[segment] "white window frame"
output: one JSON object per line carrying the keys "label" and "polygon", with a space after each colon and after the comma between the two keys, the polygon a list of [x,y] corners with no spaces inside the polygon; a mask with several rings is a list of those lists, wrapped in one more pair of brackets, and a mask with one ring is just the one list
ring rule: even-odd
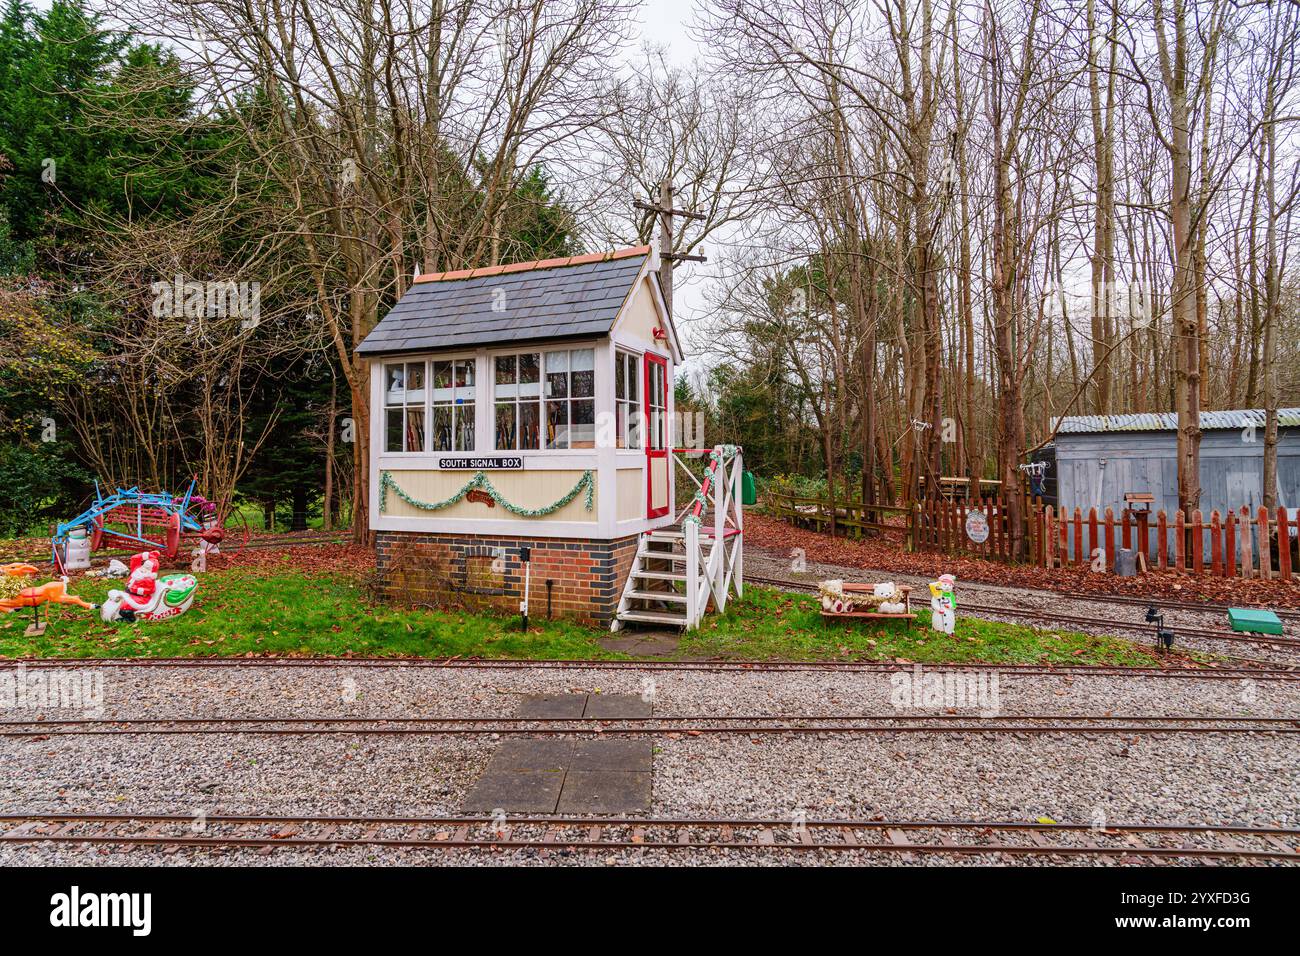
{"label": "white window frame", "polygon": [[[476,352],[459,352],[454,354],[386,360],[381,363],[380,380],[383,419],[380,423],[380,454],[387,456],[414,457],[463,452],[476,452],[481,441],[482,427],[477,413],[482,404],[481,384],[483,376]],[[475,380],[474,391],[474,413],[471,417],[474,428],[475,447],[446,450],[434,449],[434,407],[462,408],[454,403],[435,403],[433,378],[435,362],[445,362],[452,364],[453,386],[456,363],[468,363],[473,367]],[[389,450],[387,443],[387,415],[390,408],[422,408],[424,416],[423,450]],[[389,367],[398,366],[404,367],[423,364],[425,380],[423,405],[389,405],[387,387],[387,371]],[[459,411],[453,411],[453,437],[455,437],[455,425]],[[405,414],[403,420],[403,436],[405,436]]]}
{"label": "white window frame", "polygon": [[[643,407],[644,393],[643,373],[644,354],[615,344],[614,348],[613,405],[616,432],[615,445],[619,452],[634,452],[644,449],[645,432]],[[618,395],[618,378],[620,365],[624,366],[625,381],[630,383],[635,394],[633,398],[623,398]],[[629,433],[635,431],[636,443],[628,440]]]}
{"label": "white window frame", "polygon": [[[598,350],[594,345],[579,345],[560,348],[542,349],[542,450],[550,452],[593,452],[597,447],[597,389],[596,361]],[[573,396],[573,383],[572,353],[591,352],[591,365],[592,387],[591,394],[586,396]],[[592,410],[592,420],[590,424],[592,434],[591,445],[575,447],[573,443],[573,407],[576,402],[588,402]],[[566,445],[547,448],[544,433],[549,423],[548,407],[561,402],[566,408],[565,423]],[[547,393],[548,364],[552,355],[565,355],[566,395],[552,399]]]}
{"label": "white window frame", "polygon": [[[428,369],[426,375],[428,398],[427,430],[428,438],[426,444],[429,454],[476,452],[481,440],[478,413],[482,401],[481,386],[482,377],[477,357],[473,352],[461,355],[435,356],[427,359]],[[456,387],[455,383],[456,367],[460,364],[468,364],[473,371],[474,378],[473,393],[473,413],[469,416],[473,427],[474,441],[471,447],[458,447],[459,424],[463,406],[456,403],[455,398]],[[452,408],[452,447],[447,449],[434,448],[435,410],[440,408]],[[441,363],[450,364],[452,377],[451,388],[453,395],[451,402],[438,402],[434,400],[434,366]]]}
{"label": "white window frame", "polygon": [[[381,373],[381,385],[383,397],[381,429],[382,445],[385,454],[402,455],[420,455],[426,453],[429,445],[431,423],[429,410],[431,389],[429,360],[417,360],[385,361]],[[423,415],[422,449],[408,449],[404,447],[396,450],[388,448],[388,422],[389,412],[395,409],[402,409],[402,445],[406,444],[408,415],[412,409],[420,409]],[[413,366],[422,366],[424,371],[424,381],[422,401],[418,404],[413,404],[406,399],[409,379],[409,368]],[[401,367],[403,374],[403,401],[399,404],[390,403],[388,388],[388,368]]]}
{"label": "white window frame", "polygon": [[[529,454],[552,454],[561,455],[594,453],[598,446],[597,429],[599,410],[599,377],[597,369],[602,349],[598,342],[582,342],[571,345],[546,347],[539,345],[533,349],[500,349],[487,352],[489,403],[491,410],[491,448],[495,451],[525,451]],[[497,449],[497,359],[521,355],[537,355],[539,359],[538,420],[538,447],[534,449]],[[591,394],[576,398],[570,393],[559,399],[546,398],[546,356],[558,354],[570,355],[577,351],[591,351]],[[546,406],[555,402],[564,402],[570,444],[560,447],[546,447]],[[591,447],[572,446],[573,406],[574,401],[591,403]],[[568,393],[573,391],[573,368],[566,368],[565,373],[568,377]],[[517,428],[519,397],[515,395]]]}
{"label": "white window frame", "polygon": [[[545,424],[543,404],[545,356],[543,348],[490,352],[487,357],[490,398],[492,449],[498,451],[524,451],[531,452],[543,451],[542,436]],[[537,397],[521,398],[519,394],[519,358],[535,354],[538,358]],[[497,404],[509,402],[514,408],[516,444],[508,448],[501,447],[497,442]],[[521,409],[526,402],[537,406],[538,424],[538,446],[523,447],[519,445],[519,427]],[[504,398],[498,396],[497,371],[498,359],[515,359],[515,393],[512,397]]]}

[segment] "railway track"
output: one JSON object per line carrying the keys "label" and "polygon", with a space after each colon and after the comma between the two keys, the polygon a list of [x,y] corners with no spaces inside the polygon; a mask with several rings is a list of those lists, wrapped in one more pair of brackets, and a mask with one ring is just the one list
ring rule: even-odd
{"label": "railway track", "polygon": [[[1226,614],[1231,605],[1207,602],[1173,601],[1162,598],[1148,598],[1123,595],[1106,595],[1100,598],[1095,594],[1076,592],[1052,592],[1057,596],[1067,599],[1131,605],[1146,607],[1155,604],[1167,609],[1197,612]],[[1300,609],[1288,608],[1268,608],[1283,619],[1300,620]]]}
{"label": "railway track", "polygon": [[571,818],[555,816],[481,817],[428,817],[86,814],[0,815],[0,844],[56,844],[199,849],[338,849],[356,846],[451,850],[474,849],[529,849],[541,852],[600,850],[698,852],[713,850],[860,852],[903,855],[906,860],[920,856],[958,856],[1116,858],[1127,864],[1198,858],[1213,861],[1281,861],[1300,864],[1300,829],[1239,826],[1118,824],[1106,826],[964,821],[799,820],[700,818]]}
{"label": "railway track", "polygon": [[[537,660],[462,658],[262,656],[258,657],[112,658],[20,658],[0,659],[0,671],[21,667],[29,670],[91,668],[234,668],[255,667],[315,669],[337,667],[371,668],[410,667],[441,669],[534,670],[605,670],[718,673],[835,672],[888,674],[911,669],[914,663],[847,661],[747,661],[705,660],[691,661],[578,659],[574,660]],[[1066,677],[1085,676],[1241,680],[1300,680],[1300,665],[1288,666],[1266,661],[1263,667],[1170,666],[1166,667],[1128,667],[1109,665],[1032,665],[970,662],[966,663],[925,663],[924,670],[940,673],[995,672],[1006,676],[1043,676]]]}
{"label": "railway track", "polygon": [[[1108,628],[1139,633],[1150,636],[1153,631],[1152,626],[1143,622],[1126,622],[1105,618],[1063,614],[1033,609],[1002,607],[963,602],[962,609],[977,616],[988,615],[1032,620],[1047,623],[1071,624],[1090,628]],[[1173,632],[1176,638],[1224,641],[1292,651],[1300,655],[1300,640],[1292,638],[1245,634],[1210,628],[1175,627],[1166,625],[1165,629]],[[817,587],[805,583],[766,578],[748,577],[746,582],[760,585],[815,594]],[[1168,603],[1147,601],[1145,607],[1157,602],[1161,607],[1171,607]],[[1098,597],[1094,596],[1086,599],[1096,601]]]}
{"label": "railway track", "polygon": [[1300,718],[1121,715],[884,715],[653,716],[621,719],[500,717],[440,718],[228,718],[87,719],[0,721],[0,737],[49,739],[56,736],[225,735],[296,736],[315,735],[412,736],[548,736],[747,735],[849,735],[895,733],[962,734],[1054,734],[1058,733],[1155,734],[1285,734],[1300,733]]}

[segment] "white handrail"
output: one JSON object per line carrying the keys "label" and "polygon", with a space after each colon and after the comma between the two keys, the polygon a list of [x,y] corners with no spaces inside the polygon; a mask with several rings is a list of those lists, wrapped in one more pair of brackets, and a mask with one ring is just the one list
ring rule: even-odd
{"label": "white handrail", "polygon": [[[677,517],[682,528],[686,562],[686,626],[688,630],[698,626],[711,599],[719,612],[724,610],[732,587],[739,598],[743,584],[743,452],[739,447],[718,445],[713,450],[715,455],[702,481],[691,476],[702,497],[693,499]],[[707,558],[702,561],[701,544],[704,512],[712,507],[711,547]],[[690,473],[679,459],[678,464]]]}

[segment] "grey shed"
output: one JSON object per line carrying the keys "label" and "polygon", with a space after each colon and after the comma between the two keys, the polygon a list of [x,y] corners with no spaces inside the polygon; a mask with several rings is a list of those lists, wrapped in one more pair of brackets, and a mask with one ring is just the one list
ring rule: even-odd
{"label": "grey shed", "polygon": [[[1077,416],[1060,419],[1055,441],[1058,503],[1065,510],[1097,508],[1099,516],[1110,506],[1118,516],[1125,507],[1125,493],[1152,493],[1152,513],[1163,509],[1171,518],[1177,507],[1176,414],[1170,412],[1107,416]],[[1260,507],[1263,489],[1264,411],[1256,409],[1206,411],[1201,414],[1200,484],[1201,488],[1200,510],[1207,519],[1211,512]],[[1293,512],[1300,504],[1300,408],[1279,409],[1278,503]]]}

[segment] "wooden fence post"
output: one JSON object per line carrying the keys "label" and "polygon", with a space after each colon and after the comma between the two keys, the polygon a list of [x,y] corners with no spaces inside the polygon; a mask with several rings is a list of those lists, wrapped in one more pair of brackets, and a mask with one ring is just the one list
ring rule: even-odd
{"label": "wooden fence post", "polygon": [[1247,506],[1243,505],[1241,509],[1241,522],[1239,543],[1241,560],[1241,576],[1246,579],[1253,578],[1253,564],[1251,542],[1251,524]]}
{"label": "wooden fence post", "polygon": [[1043,539],[1050,544],[1043,551],[1043,557],[1042,566],[1048,568],[1054,567],[1054,556],[1053,545],[1056,541],[1054,513],[1052,506],[1047,506],[1044,515],[1045,530]]}
{"label": "wooden fence post", "polygon": [[1257,512],[1258,535],[1259,567],[1261,580],[1269,580],[1272,576],[1272,563],[1269,533],[1269,518],[1267,510],[1261,506]]}
{"label": "wooden fence post", "polygon": [[1236,573],[1236,515],[1230,508],[1227,512],[1224,539],[1224,577],[1234,577]]}
{"label": "wooden fence post", "polygon": [[1113,571],[1115,564],[1115,549],[1114,516],[1112,507],[1106,507],[1104,514],[1104,543],[1105,549],[1106,571]]}
{"label": "wooden fence post", "polygon": [[1196,508],[1191,515],[1192,536],[1191,547],[1191,560],[1193,573],[1199,576],[1203,569],[1203,529],[1202,514],[1200,510]]}
{"label": "wooden fence post", "polygon": [[1163,571],[1168,569],[1168,549],[1167,516],[1163,509],[1158,512],[1157,519],[1157,531],[1159,538],[1157,545],[1158,553],[1158,569]]}
{"label": "wooden fence post", "polygon": [[1220,516],[1218,509],[1214,509],[1211,513],[1211,565],[1213,575],[1223,577],[1223,563]]}
{"label": "wooden fence post", "polygon": [[1183,510],[1179,509],[1175,511],[1174,528],[1175,533],[1174,538],[1175,547],[1174,558],[1174,571],[1182,571],[1186,569],[1185,556],[1185,518]]}
{"label": "wooden fence post", "polygon": [[1277,535],[1279,562],[1279,576],[1282,581],[1289,582],[1291,578],[1291,564],[1289,522],[1286,508],[1279,506],[1277,510]]}

